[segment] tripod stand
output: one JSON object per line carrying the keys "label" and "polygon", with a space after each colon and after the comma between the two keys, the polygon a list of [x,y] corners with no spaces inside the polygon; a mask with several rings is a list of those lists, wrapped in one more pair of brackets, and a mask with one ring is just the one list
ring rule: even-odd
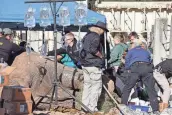
{"label": "tripod stand", "polygon": [[[57,28],[56,21],[57,13],[58,9],[56,12],[56,2],[62,2],[61,6],[63,3],[64,2],[70,2],[77,1],[75,0],[31,0],[29,1],[24,2],[27,3],[50,3],[51,9],[53,15],[54,25],[54,33],[53,31],[54,37],[54,48],[55,52],[54,65],[55,66],[54,69],[55,74],[54,78],[53,87],[52,87],[53,89],[50,102],[49,109],[51,108],[51,103],[53,102],[53,98],[55,94],[55,102],[57,105],[58,96],[57,91],[58,93],[57,88],[59,86],[61,88],[73,98],[79,103],[87,110],[91,113],[94,113],[80,101],[75,98],[76,97],[72,95],[69,91],[65,89],[59,81],[57,77],[57,50],[56,52],[57,46]],[[36,105],[37,107],[38,103],[40,103],[43,99],[44,97],[42,97]],[[53,7],[52,8],[51,3],[53,3]],[[84,0],[76,0],[78,1],[82,1]]]}

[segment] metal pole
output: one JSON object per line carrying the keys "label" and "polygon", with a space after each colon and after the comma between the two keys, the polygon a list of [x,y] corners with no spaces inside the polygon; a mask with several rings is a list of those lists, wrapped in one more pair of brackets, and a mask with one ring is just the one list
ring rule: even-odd
{"label": "metal pole", "polygon": [[43,34],[43,39],[42,44],[46,43],[45,42],[45,29],[44,27]]}
{"label": "metal pole", "polygon": [[[79,31],[78,29],[79,35],[78,33],[79,41],[80,43],[81,38],[81,34],[80,36],[81,32],[81,26],[79,26]],[[80,48],[80,47],[79,46],[79,48]]]}
{"label": "metal pole", "polygon": [[[57,77],[57,50],[56,52],[57,46],[57,33],[56,20],[56,13],[57,15],[56,10],[56,2],[53,2],[53,6],[54,12],[53,16],[54,18],[54,43],[55,57],[54,65],[55,67],[55,83],[56,85],[58,80]],[[57,97],[58,99],[57,92],[57,85],[55,88],[55,103],[57,103]]]}
{"label": "metal pole", "polygon": [[165,24],[165,19],[163,18],[159,18],[155,20],[154,35],[154,42],[153,53],[153,57],[154,65],[156,65],[162,61],[162,59],[166,57],[166,49],[165,51],[162,41],[164,32],[163,34],[163,26],[162,28],[163,24],[164,22]]}
{"label": "metal pole", "polygon": [[22,34],[22,30],[20,30],[20,41],[23,41]]}
{"label": "metal pole", "polygon": [[146,8],[144,8],[144,31],[147,31],[147,23],[146,20],[147,22],[146,18],[147,20],[146,13]]}
{"label": "metal pole", "polygon": [[116,21],[117,19],[116,24],[118,30],[122,28],[120,27],[121,25],[121,13],[122,12],[118,11],[116,13],[115,11],[116,17]]}
{"label": "metal pole", "polygon": [[125,30],[125,11],[122,11],[123,19],[123,28],[121,28],[121,30]]}
{"label": "metal pole", "polygon": [[154,40],[153,47],[154,45],[153,50],[153,61],[154,65],[156,65],[161,62],[160,51],[160,32],[161,34],[160,25],[160,19],[156,19],[155,21],[154,32]]}
{"label": "metal pole", "polygon": [[171,28],[170,35],[170,40],[169,53],[169,58],[172,59],[172,15],[171,17],[171,26],[170,30]]}
{"label": "metal pole", "polygon": [[104,32],[104,44],[105,50],[104,48],[105,52],[105,67],[107,70],[107,46],[106,42],[107,36],[107,32]]}
{"label": "metal pole", "polygon": [[135,31],[135,11],[132,11],[133,19],[132,17],[133,21],[132,26],[132,31]]}
{"label": "metal pole", "polygon": [[28,39],[28,31],[26,29],[25,33],[26,31],[26,43]]}
{"label": "metal pole", "polygon": [[123,115],[127,115],[127,114],[121,107],[119,103],[118,105],[118,103],[112,95],[108,90],[104,84],[103,83],[103,87],[112,100],[116,105],[120,111],[121,111]]}
{"label": "metal pole", "polygon": [[74,96],[67,90],[66,90],[65,86],[64,88],[60,82],[59,81],[59,85],[58,83],[59,87],[60,87],[73,98],[80,104],[87,110],[92,114],[94,113],[85,105],[79,100]]}
{"label": "metal pole", "polygon": [[53,31],[54,37],[54,48],[55,52],[54,57],[55,55],[54,60],[54,64],[55,68],[54,66],[55,71],[54,69],[55,74],[54,75],[54,81],[53,86],[54,88],[53,89],[52,96],[50,102],[49,111],[51,108],[51,104],[53,100],[54,94],[55,92],[55,102],[57,105],[58,96],[57,91],[58,93],[57,88],[58,90],[57,85],[58,80],[57,77],[57,50],[56,52],[57,46],[57,34],[56,19],[56,13],[57,15],[56,10],[56,2],[53,2],[52,13],[53,13],[54,27],[54,33]]}

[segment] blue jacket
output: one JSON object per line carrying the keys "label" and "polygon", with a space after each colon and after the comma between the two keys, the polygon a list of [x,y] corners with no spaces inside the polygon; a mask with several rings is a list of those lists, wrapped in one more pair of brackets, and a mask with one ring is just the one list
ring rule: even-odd
{"label": "blue jacket", "polygon": [[68,54],[61,54],[63,58],[61,59],[61,63],[65,65],[66,66],[70,67],[77,68],[77,67],[74,62],[70,57]]}
{"label": "blue jacket", "polygon": [[146,50],[142,48],[139,46],[137,47],[136,47],[128,51],[128,52],[125,59],[125,67],[126,69],[130,69],[130,67],[133,63],[137,62],[141,61],[139,62],[144,62],[151,63],[151,57],[150,53]]}

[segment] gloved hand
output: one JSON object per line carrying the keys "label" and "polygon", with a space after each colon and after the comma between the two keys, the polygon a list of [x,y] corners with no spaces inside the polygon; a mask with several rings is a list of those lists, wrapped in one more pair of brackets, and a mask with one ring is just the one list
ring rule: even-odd
{"label": "gloved hand", "polygon": [[81,62],[79,60],[77,63],[77,66],[81,66]]}

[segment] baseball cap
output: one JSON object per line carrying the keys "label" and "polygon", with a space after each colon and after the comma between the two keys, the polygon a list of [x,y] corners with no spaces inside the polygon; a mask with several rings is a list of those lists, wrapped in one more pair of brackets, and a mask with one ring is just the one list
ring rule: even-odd
{"label": "baseball cap", "polygon": [[12,34],[12,30],[8,28],[5,28],[3,29],[4,35],[11,35]]}

